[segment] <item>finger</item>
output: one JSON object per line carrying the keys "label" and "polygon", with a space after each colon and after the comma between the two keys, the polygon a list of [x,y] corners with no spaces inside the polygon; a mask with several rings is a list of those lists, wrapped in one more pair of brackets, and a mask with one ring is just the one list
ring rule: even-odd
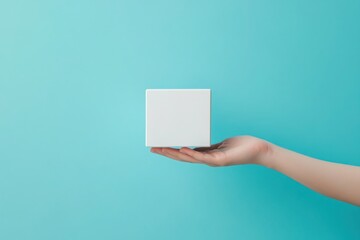
{"label": "finger", "polygon": [[223,143],[221,142],[214,144],[209,147],[198,147],[193,149],[193,150],[201,152],[212,150],[217,148]]}
{"label": "finger", "polygon": [[178,158],[167,152],[164,148],[159,148],[161,149],[157,149],[156,152],[157,153],[166,157],[171,158],[175,160],[179,160]]}
{"label": "finger", "polygon": [[181,154],[181,156],[179,151],[179,154],[174,154],[178,150],[170,148],[152,148],[152,152],[159,154],[172,159],[187,162],[198,163],[198,161],[197,161],[191,157],[186,155],[187,154]]}
{"label": "finger", "polygon": [[198,161],[192,157],[186,154],[182,153],[177,149],[169,148],[163,148],[163,153],[169,154],[171,156],[175,159],[188,162],[195,163],[199,163],[199,161]]}
{"label": "finger", "polygon": [[151,147],[151,152],[161,155],[164,155],[168,157],[167,155],[169,154],[165,155],[164,151],[163,153],[163,148],[159,147],[153,147],[152,149]]}
{"label": "finger", "polygon": [[207,164],[213,162],[215,158],[212,155],[205,152],[201,152],[193,150],[194,149],[186,148],[181,148],[180,151],[181,152],[186,154],[190,156],[199,161]]}
{"label": "finger", "polygon": [[159,154],[159,153],[161,150],[161,148],[157,147],[154,147],[150,148],[150,150],[151,152]]}

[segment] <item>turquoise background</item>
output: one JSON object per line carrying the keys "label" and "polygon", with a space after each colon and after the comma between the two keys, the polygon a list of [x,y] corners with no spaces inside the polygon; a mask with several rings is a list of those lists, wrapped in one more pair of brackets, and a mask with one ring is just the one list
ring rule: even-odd
{"label": "turquoise background", "polygon": [[227,0],[217,1],[141,1],[137,0],[117,1],[106,0],[86,1],[11,0],[0,2],[0,239],[8,240],[77,239],[354,239],[360,239],[360,208],[325,197],[308,189],[277,172],[258,166],[243,166],[215,168],[178,162],[150,153],[145,144],[145,88],[211,88],[213,92],[212,123],[212,143],[236,135],[250,134],[311,156],[336,162],[360,165],[360,13],[360,1],[279,1],[252,0],[244,1]]}

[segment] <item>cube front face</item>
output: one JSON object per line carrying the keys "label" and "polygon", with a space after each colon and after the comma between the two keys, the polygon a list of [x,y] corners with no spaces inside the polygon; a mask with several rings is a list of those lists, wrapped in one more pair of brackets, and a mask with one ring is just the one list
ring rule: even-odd
{"label": "cube front face", "polygon": [[191,147],[210,146],[210,123],[211,93],[210,89],[148,89],[146,92],[146,146],[151,147],[176,147],[187,146]]}

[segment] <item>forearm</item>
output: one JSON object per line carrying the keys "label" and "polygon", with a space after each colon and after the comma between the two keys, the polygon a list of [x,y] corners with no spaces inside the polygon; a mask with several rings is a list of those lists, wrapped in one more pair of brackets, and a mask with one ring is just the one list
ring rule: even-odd
{"label": "forearm", "polygon": [[300,154],[280,147],[272,144],[268,152],[261,161],[261,164],[280,172],[314,190],[324,195],[354,204],[360,206],[360,167],[334,163],[324,161],[305,156]]}

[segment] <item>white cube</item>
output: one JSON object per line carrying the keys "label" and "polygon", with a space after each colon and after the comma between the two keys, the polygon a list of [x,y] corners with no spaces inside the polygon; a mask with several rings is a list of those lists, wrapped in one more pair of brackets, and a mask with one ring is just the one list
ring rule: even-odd
{"label": "white cube", "polygon": [[146,146],[151,147],[179,147],[186,146],[191,147],[210,146],[210,119],[211,97],[211,93],[210,89],[146,89]]}

